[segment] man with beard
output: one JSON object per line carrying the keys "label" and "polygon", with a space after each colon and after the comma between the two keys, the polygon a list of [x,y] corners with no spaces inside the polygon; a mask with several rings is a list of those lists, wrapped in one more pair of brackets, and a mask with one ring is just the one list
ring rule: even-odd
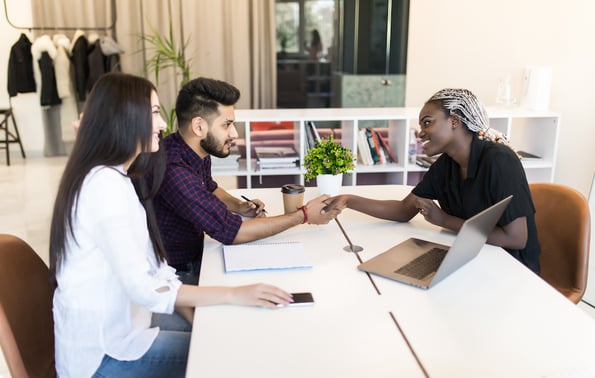
{"label": "man with beard", "polygon": [[326,211],[324,202],[329,196],[320,196],[310,201],[303,207],[292,213],[271,217],[265,217],[264,203],[257,199],[243,201],[229,194],[214,181],[211,175],[211,155],[218,157],[228,157],[233,142],[238,136],[234,123],[235,116],[234,107],[240,96],[239,90],[226,82],[205,78],[197,78],[185,84],[178,94],[176,108],[178,131],[166,137],[163,141],[167,155],[167,167],[162,186],[154,201],[160,231],[167,251],[169,264],[175,268],[184,283],[198,283],[205,233],[214,239],[226,244],[242,243],[265,238],[306,222],[313,224],[326,224],[338,214],[338,210]]}

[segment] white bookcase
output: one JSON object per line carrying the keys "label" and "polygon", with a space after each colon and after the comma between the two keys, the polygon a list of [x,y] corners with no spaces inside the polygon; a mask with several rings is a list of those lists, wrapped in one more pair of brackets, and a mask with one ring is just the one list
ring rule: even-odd
{"label": "white bookcase", "polygon": [[[371,166],[358,163],[354,172],[344,177],[343,185],[364,185],[368,183],[377,183],[379,176],[386,184],[404,184],[415,185],[427,169],[408,162],[408,131],[410,127],[418,128],[418,118],[419,108],[329,108],[317,109],[276,109],[236,110],[236,127],[245,138],[246,148],[246,159],[241,159],[239,169],[212,171],[215,176],[233,176],[246,177],[246,186],[251,187],[252,178],[268,176],[295,176],[295,181],[304,184],[303,169],[299,167],[287,169],[259,169],[254,158],[251,154],[250,141],[251,122],[293,122],[294,147],[300,152],[300,161],[303,162],[306,142],[305,135],[305,123],[312,120],[318,128],[336,127],[342,130],[342,143],[352,149],[357,157],[357,131],[362,127],[388,127],[388,139],[390,147],[398,157],[398,163]],[[487,107],[491,127],[505,133],[510,137],[514,148],[538,155],[541,159],[522,161],[529,182],[552,182],[556,158],[560,116],[556,113],[531,111],[518,108],[503,108]]]}

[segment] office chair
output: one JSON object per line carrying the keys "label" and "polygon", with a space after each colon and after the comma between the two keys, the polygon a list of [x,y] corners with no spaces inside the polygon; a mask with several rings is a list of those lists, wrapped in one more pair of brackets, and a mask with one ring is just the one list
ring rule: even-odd
{"label": "office chair", "polygon": [[54,354],[54,335],[52,310],[53,288],[49,280],[49,269],[37,254],[27,243],[15,236],[0,233],[0,344],[12,378],[31,377],[56,377]]}
{"label": "office chair", "polygon": [[541,266],[541,277],[575,304],[580,301],[586,290],[590,241],[590,213],[587,201],[581,193],[567,186],[551,183],[530,183],[529,185],[536,211],[535,218],[541,250],[540,262]]}

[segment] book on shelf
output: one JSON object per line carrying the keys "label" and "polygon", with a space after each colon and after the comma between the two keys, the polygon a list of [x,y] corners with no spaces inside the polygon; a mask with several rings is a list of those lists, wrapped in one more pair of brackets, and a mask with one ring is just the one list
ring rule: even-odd
{"label": "book on shelf", "polygon": [[223,158],[219,158],[211,155],[211,165],[213,169],[221,170],[226,169],[239,169],[239,161],[241,156],[238,147],[234,145],[230,148],[230,153],[227,157]]}
{"label": "book on shelf", "polygon": [[307,121],[305,125],[305,131],[306,147],[306,151],[307,151],[315,147],[315,145],[316,139],[311,126],[310,125],[311,121]]}
{"label": "book on shelf", "polygon": [[299,166],[299,155],[294,147],[284,147],[280,146],[276,147],[264,147],[260,146],[255,148],[257,163],[261,168],[289,168]]}
{"label": "book on shelf", "polygon": [[365,129],[361,128],[358,132],[357,141],[358,149],[358,153],[360,157],[360,162],[365,165],[373,165],[375,161],[373,161],[368,143]]}
{"label": "book on shelf", "polygon": [[373,133],[375,133],[377,136],[380,146],[383,151],[387,162],[392,163],[398,163],[398,161],[397,157],[393,152],[390,147],[388,141],[383,136],[381,133],[374,129],[372,129]]}
{"label": "book on shelf", "polygon": [[519,155],[522,160],[535,160],[542,159],[542,157],[531,153],[520,150],[518,152],[517,150],[517,155]]}
{"label": "book on shelf", "polygon": [[372,134],[370,129],[366,128],[364,131],[366,136],[366,140],[368,144],[370,152],[371,155],[373,160],[373,164],[380,164],[380,158],[373,139]]}
{"label": "book on shelf", "polygon": [[313,140],[315,143],[320,141],[321,139],[317,129],[313,121],[308,121],[307,124],[308,128],[311,132],[312,134]]}
{"label": "book on shelf", "polygon": [[440,155],[429,156],[423,155],[417,155],[416,158],[416,164],[424,168],[428,168],[438,159]]}
{"label": "book on shelf", "polygon": [[387,160],[386,155],[383,148],[382,148],[378,133],[374,128],[368,130],[371,133],[374,144],[379,158],[379,164],[386,164]]}

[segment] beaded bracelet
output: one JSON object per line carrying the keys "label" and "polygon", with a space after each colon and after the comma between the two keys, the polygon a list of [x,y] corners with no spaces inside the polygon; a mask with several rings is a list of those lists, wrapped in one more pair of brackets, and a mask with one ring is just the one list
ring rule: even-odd
{"label": "beaded bracelet", "polygon": [[302,224],[304,224],[308,222],[307,209],[306,205],[304,205],[298,208],[298,209],[302,211],[304,216],[304,220]]}

